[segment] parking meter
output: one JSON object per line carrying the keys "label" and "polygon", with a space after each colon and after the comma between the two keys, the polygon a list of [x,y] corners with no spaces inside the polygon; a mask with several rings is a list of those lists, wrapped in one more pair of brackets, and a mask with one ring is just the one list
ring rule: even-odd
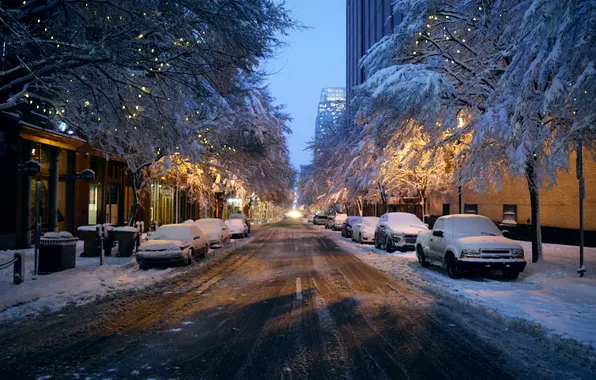
{"label": "parking meter", "polygon": [[105,225],[97,225],[96,228],[96,234],[98,241],[99,239],[100,259],[100,265],[104,265],[104,258],[103,241],[106,237],[106,230]]}

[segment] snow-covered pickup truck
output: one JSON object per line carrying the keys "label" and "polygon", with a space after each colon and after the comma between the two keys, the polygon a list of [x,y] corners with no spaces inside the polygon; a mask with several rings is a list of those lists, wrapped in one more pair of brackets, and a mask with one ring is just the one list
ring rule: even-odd
{"label": "snow-covered pickup truck", "polygon": [[418,234],[416,244],[416,252],[419,263],[425,267],[431,264],[446,267],[449,277],[459,279],[464,272],[474,270],[486,271],[493,270],[502,270],[503,276],[509,279],[516,279],[526,266],[523,249],[520,244],[503,236],[503,234],[491,220],[483,216],[458,214],[440,217],[435,223],[432,231],[422,231]]}

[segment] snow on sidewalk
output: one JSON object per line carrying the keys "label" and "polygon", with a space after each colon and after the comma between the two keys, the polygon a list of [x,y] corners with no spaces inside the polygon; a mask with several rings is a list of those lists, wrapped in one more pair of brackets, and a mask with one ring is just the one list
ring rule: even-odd
{"label": "snow on sidewalk", "polygon": [[[99,257],[79,257],[82,250],[82,242],[78,241],[77,246],[76,268],[54,273],[49,275],[33,276],[33,249],[9,251],[0,251],[0,263],[7,262],[13,259],[15,251],[25,253],[25,281],[19,285],[12,284],[13,266],[0,270],[0,321],[4,321],[37,315],[42,312],[55,312],[68,305],[82,305],[96,300],[117,292],[127,290],[140,290],[158,282],[184,273],[188,267],[166,268],[157,268],[146,270],[140,270],[134,257],[106,257],[104,266],[99,266]],[[211,250],[211,255],[223,256],[231,250],[239,247],[249,242],[250,239],[234,240],[224,248]],[[206,260],[201,260],[201,264],[211,260],[209,256]]]}
{"label": "snow on sidewalk", "polygon": [[[534,264],[529,261],[526,268],[516,281],[504,280],[498,272],[493,272],[485,277],[478,275],[469,276],[458,280],[450,279],[444,271],[437,267],[424,268],[419,265],[414,252],[388,254],[369,245],[361,245],[339,237],[339,245],[348,248],[364,262],[389,274],[393,277],[419,287],[431,287],[438,292],[445,292],[456,297],[463,297],[473,304],[492,309],[507,317],[518,318],[542,325],[548,333],[571,339],[596,347],[596,248],[585,248],[585,264],[587,271],[583,279],[577,275],[579,251],[579,247],[550,244],[544,244],[544,260]],[[526,253],[526,260],[531,254],[531,243],[520,241]]]}

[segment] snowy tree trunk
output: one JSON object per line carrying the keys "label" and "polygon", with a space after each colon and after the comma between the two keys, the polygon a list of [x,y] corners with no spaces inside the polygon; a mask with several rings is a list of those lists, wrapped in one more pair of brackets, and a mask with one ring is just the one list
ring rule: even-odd
{"label": "snowy tree trunk", "polygon": [[536,262],[542,259],[542,242],[540,220],[539,195],[534,159],[531,157],[527,159],[526,168],[526,176],[530,195],[531,209],[531,222],[532,256],[532,262]]}
{"label": "snowy tree trunk", "polygon": [[362,197],[358,197],[356,201],[357,201],[357,205],[359,213],[359,216],[363,217],[363,202]]}

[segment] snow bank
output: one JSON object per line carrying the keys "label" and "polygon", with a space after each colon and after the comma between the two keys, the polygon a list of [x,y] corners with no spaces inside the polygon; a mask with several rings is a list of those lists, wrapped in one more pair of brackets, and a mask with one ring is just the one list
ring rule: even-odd
{"label": "snow bank", "polygon": [[[388,254],[371,246],[353,243],[347,239],[336,237],[340,245],[348,248],[361,260],[389,274],[393,277],[419,287],[430,287],[437,292],[446,292],[452,296],[461,297],[473,304],[492,309],[506,317],[517,318],[542,325],[548,333],[567,338],[571,338],[585,344],[596,346],[596,248],[585,248],[585,264],[587,271],[583,279],[577,275],[579,251],[579,247],[550,244],[544,244],[544,261],[534,264],[529,261],[526,268],[517,281],[504,280],[497,271],[485,277],[476,275],[457,280],[450,279],[444,271],[436,267],[424,268],[419,265],[414,252]],[[531,243],[518,241],[523,247],[527,257],[531,252]]]}
{"label": "snow bank", "polygon": [[[79,255],[83,250],[83,241],[77,241],[77,247],[76,268],[47,275],[33,276],[33,249],[21,250],[17,251],[25,253],[25,281],[19,285],[12,284],[13,269],[12,265],[5,269],[0,270],[0,321],[4,321],[26,317],[34,316],[42,312],[52,312],[57,311],[68,305],[82,305],[96,300],[117,292],[127,290],[140,290],[163,280],[185,273],[189,267],[165,268],[156,268],[148,270],[139,270],[135,257],[106,257],[104,266],[99,266],[99,257],[80,257]],[[242,241],[236,241],[219,250],[213,250],[207,260],[201,260],[200,265],[213,259],[212,255],[218,258],[223,257],[233,250],[248,243],[252,238]],[[12,260],[14,256],[14,251],[0,251],[0,264]]]}

